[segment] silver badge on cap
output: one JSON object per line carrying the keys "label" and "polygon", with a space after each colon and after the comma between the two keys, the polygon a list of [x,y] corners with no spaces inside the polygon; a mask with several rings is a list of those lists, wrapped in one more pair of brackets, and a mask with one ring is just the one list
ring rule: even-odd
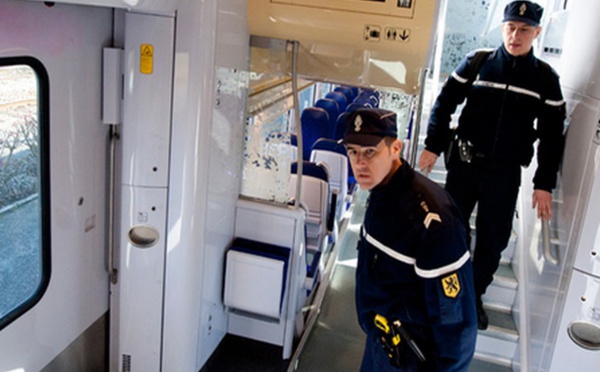
{"label": "silver badge on cap", "polygon": [[527,7],[525,3],[522,3],[522,4],[519,9],[519,15],[522,16],[524,15],[527,9]]}
{"label": "silver badge on cap", "polygon": [[363,123],[362,119],[360,115],[357,115],[354,122],[354,128],[355,132],[360,132],[361,128],[361,127]]}

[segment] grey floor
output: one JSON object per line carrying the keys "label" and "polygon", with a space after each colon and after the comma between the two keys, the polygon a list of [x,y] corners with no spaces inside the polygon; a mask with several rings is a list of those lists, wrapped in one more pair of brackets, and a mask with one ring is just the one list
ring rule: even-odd
{"label": "grey floor", "polygon": [[362,357],[364,346],[364,334],[357,321],[354,299],[356,259],[357,255],[356,246],[358,239],[359,227],[364,217],[364,209],[367,193],[359,193],[356,198],[351,218],[340,236],[338,243],[340,247],[337,261],[330,284],[323,302],[319,316],[306,345],[303,350],[298,361],[297,372],[336,371],[358,371]]}

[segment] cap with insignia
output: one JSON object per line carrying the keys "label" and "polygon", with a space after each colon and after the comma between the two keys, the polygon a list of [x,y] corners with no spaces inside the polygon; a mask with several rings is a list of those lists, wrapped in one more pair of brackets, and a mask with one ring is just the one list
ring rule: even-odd
{"label": "cap with insignia", "polygon": [[361,146],[375,146],[385,137],[392,137],[397,138],[397,118],[394,112],[387,110],[375,108],[365,108],[356,110],[349,114],[346,120],[343,142],[347,144],[351,143]]}
{"label": "cap with insignia", "polygon": [[528,1],[513,1],[506,6],[504,10],[504,18],[502,22],[512,21],[516,21],[523,22],[527,24],[535,27],[539,26],[540,22],[543,12],[543,8],[539,5],[535,3]]}

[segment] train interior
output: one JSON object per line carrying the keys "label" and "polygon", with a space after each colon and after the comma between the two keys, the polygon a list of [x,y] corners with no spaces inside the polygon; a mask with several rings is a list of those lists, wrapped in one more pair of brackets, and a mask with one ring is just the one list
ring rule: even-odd
{"label": "train interior", "polygon": [[[340,138],[348,113],[362,107],[381,107],[396,112],[403,145],[402,158],[413,166],[423,146],[429,111],[444,81],[469,50],[499,47],[502,11],[508,0],[407,0],[227,0],[65,0],[60,2],[0,0],[0,36],[0,74],[0,296],[0,372],[61,371],[358,371],[365,342],[354,308],[356,244],[369,193],[356,185]],[[549,62],[559,74],[568,109],[566,149],[554,196],[554,217],[549,224],[540,223],[531,207],[533,164],[525,169],[511,239],[484,300],[491,326],[478,332],[476,350],[469,372],[596,370],[600,357],[599,295],[600,279],[594,246],[600,242],[600,216],[591,206],[600,195],[598,173],[600,74],[596,19],[600,6],[596,0],[544,0],[543,32],[534,46],[536,55]],[[441,158],[428,176],[443,187],[446,174]]]}

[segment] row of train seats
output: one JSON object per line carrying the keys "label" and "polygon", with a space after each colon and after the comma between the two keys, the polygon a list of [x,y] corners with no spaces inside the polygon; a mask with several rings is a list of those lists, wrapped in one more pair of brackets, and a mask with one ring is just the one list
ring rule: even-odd
{"label": "row of train seats", "polygon": [[[379,97],[377,92],[369,89],[360,90],[354,87],[338,86],[332,91],[326,94],[324,98],[318,99],[313,106],[304,109],[301,115],[301,127],[303,139],[302,143],[303,161],[317,164],[322,162],[327,171],[331,194],[336,196],[334,206],[334,222],[340,222],[347,208],[348,193],[352,193],[355,182],[347,157],[345,149],[340,142],[343,136],[347,116],[356,109],[368,107],[379,107]],[[308,165],[303,168],[310,172],[312,166]],[[303,199],[311,196],[303,195]],[[294,146],[294,140],[292,136],[292,143]]]}
{"label": "row of train seats", "polygon": [[[321,259],[329,243],[337,241],[337,230],[346,211],[354,183],[345,148],[340,141],[343,135],[347,115],[358,108],[379,106],[379,98],[377,92],[370,90],[360,90],[351,87],[339,86],[315,102],[314,106],[304,109],[301,115],[301,127],[303,138],[302,180],[301,205],[306,210],[307,264],[307,289],[312,288],[316,285],[322,263]],[[298,162],[293,162],[288,196],[295,197],[298,168]],[[294,145],[294,137],[291,144]]]}
{"label": "row of train seats", "polygon": [[[283,347],[282,358],[287,359],[291,354],[294,334],[298,335],[302,330],[302,308],[319,281],[323,263],[322,259],[330,241],[335,241],[337,236],[337,223],[341,221],[346,209],[350,174],[348,161],[344,147],[338,140],[342,138],[344,121],[349,112],[361,107],[378,107],[378,99],[375,92],[340,86],[302,112],[301,119],[303,139],[303,149],[300,208],[282,208],[277,206],[240,199],[236,207],[235,238],[228,250],[226,256],[224,303],[228,310],[228,333],[278,345]],[[294,160],[287,194],[292,198],[296,197],[297,178],[299,163]],[[292,145],[297,145],[293,135]]]}
{"label": "row of train seats", "polygon": [[313,106],[305,108],[301,114],[301,127],[303,138],[303,160],[310,160],[312,147],[317,140],[321,138],[326,138],[336,140],[340,140],[343,136],[345,125],[345,121],[348,114],[360,108],[369,107],[379,107],[379,96],[376,91],[368,89],[359,90],[358,88],[352,87],[339,86],[315,102]]}

